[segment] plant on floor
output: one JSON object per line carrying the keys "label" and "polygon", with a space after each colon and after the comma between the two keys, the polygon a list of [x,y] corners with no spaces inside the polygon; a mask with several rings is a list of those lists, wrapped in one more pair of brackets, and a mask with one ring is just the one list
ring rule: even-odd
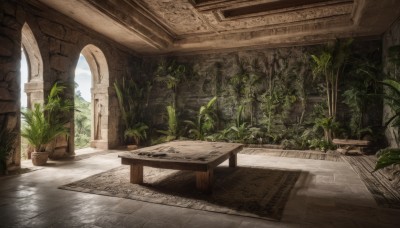
{"label": "plant on floor", "polygon": [[147,134],[148,126],[145,124],[141,122],[140,122],[125,130],[124,135],[126,140],[127,139],[132,138],[134,141],[135,145],[140,145],[141,141],[147,139]]}
{"label": "plant on floor", "polygon": [[378,160],[375,167],[374,172],[380,169],[393,165],[400,164],[400,149],[396,148],[386,148],[386,149],[379,150],[377,154]]}
{"label": "plant on floor", "polygon": [[197,119],[195,121],[189,120],[183,121],[188,125],[189,129],[189,133],[192,138],[199,140],[204,140],[208,134],[209,135],[211,134],[214,129],[217,123],[218,118],[216,112],[214,108],[214,104],[216,103],[217,99],[217,97],[213,97],[206,105],[201,106],[199,110],[197,115]]}
{"label": "plant on floor", "polygon": [[114,86],[116,93],[121,114],[124,125],[124,134],[126,142],[134,141],[138,145],[142,140],[147,138],[147,132],[148,126],[141,121],[144,108],[143,106],[144,100],[144,89],[139,87],[137,83],[132,78],[128,79],[123,78],[121,82],[122,83],[114,82]]}
{"label": "plant on floor", "polygon": [[22,115],[26,124],[25,125],[21,132],[21,136],[27,139],[29,143],[33,148],[35,152],[44,152],[46,148],[46,145],[55,139],[59,136],[64,135],[68,135],[69,131],[64,125],[64,123],[55,122],[51,123],[45,114],[46,108],[43,108],[41,104],[35,104],[33,109],[28,109],[24,112],[22,112]]}
{"label": "plant on floor", "polygon": [[244,108],[241,104],[238,109],[236,114],[235,125],[230,127],[229,130],[233,133],[233,137],[236,141],[243,142],[247,139],[249,138],[250,134],[248,126],[249,125],[245,122],[244,121],[243,116]]}
{"label": "plant on floor", "polygon": [[[335,121],[336,117],[338,96],[338,91],[340,76],[342,76],[346,63],[347,63],[350,51],[350,46],[352,42],[352,38],[347,40],[336,40],[335,44],[327,45],[320,55],[311,55],[313,62],[312,69],[315,77],[323,77],[325,82],[326,101],[328,109],[328,113],[327,117]],[[329,135],[327,138],[331,139],[333,135]]]}
{"label": "plant on floor", "polygon": [[0,173],[2,173],[6,174],[7,172],[7,161],[8,159],[12,154],[15,144],[16,137],[16,133],[11,131],[7,129],[5,124],[2,124],[0,131]]}
{"label": "plant on floor", "polygon": [[69,129],[65,126],[70,120],[68,116],[74,109],[74,106],[72,101],[68,99],[64,99],[60,96],[66,88],[58,83],[55,83],[51,89],[45,105],[38,104],[34,104],[33,109],[27,109],[21,113],[25,121],[24,129],[23,127],[21,134],[26,139],[36,152],[44,152],[46,148],[46,144],[48,144],[60,136],[69,136]]}
{"label": "plant on floor", "polygon": [[168,129],[166,130],[158,130],[158,132],[164,135],[166,136],[161,140],[164,141],[169,141],[177,139],[178,135],[178,122],[175,108],[171,105],[166,107],[167,112],[168,116]]}

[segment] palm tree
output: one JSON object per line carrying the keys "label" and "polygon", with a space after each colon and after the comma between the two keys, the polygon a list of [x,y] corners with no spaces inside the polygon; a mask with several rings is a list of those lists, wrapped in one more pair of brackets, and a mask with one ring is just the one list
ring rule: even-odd
{"label": "palm tree", "polygon": [[43,152],[45,149],[45,145],[49,143],[61,135],[68,135],[69,131],[64,125],[63,123],[57,122],[50,122],[48,118],[46,118],[44,110],[46,110],[39,104],[35,104],[33,109],[28,109],[21,113],[26,123],[24,128],[22,129],[21,136],[27,139],[30,145],[34,148],[35,152]]}

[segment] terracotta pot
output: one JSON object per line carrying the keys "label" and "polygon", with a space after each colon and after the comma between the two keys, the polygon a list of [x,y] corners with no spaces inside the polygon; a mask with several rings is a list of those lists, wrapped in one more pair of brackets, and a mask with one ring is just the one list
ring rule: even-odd
{"label": "terracotta pot", "polygon": [[42,166],[46,164],[47,162],[49,153],[47,152],[32,152],[31,155],[31,157],[33,165],[38,166]]}

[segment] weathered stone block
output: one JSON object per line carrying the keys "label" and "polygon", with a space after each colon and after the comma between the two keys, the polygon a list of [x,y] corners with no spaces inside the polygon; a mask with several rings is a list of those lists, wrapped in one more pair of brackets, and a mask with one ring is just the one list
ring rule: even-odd
{"label": "weathered stone block", "polygon": [[67,147],[68,145],[67,137],[63,136],[64,137],[58,137],[56,141],[56,147]]}
{"label": "weathered stone block", "polygon": [[4,25],[4,26],[13,30],[20,30],[21,28],[21,24],[18,23],[14,17],[8,16],[4,16],[4,18],[2,20],[2,25]]}
{"label": "weathered stone block", "polygon": [[8,1],[1,1],[0,4],[0,8],[2,9],[1,11],[8,15],[15,16],[16,6],[16,4],[14,4]]}
{"label": "weathered stone block", "polygon": [[25,11],[21,8],[23,7],[18,6],[20,7],[17,7],[16,12],[16,16],[15,14],[17,22],[22,25],[25,21],[26,20],[26,16]]}
{"label": "weathered stone block", "polygon": [[0,114],[3,113],[10,113],[17,112],[19,109],[19,105],[15,102],[8,102],[0,101]]}
{"label": "weathered stone block", "polygon": [[17,99],[11,95],[10,91],[6,88],[0,88],[0,100],[12,100]]}
{"label": "weathered stone block", "polygon": [[81,40],[81,34],[74,30],[70,29],[66,29],[66,32],[65,39],[72,43],[77,43],[80,38]]}
{"label": "weathered stone block", "polygon": [[38,22],[40,28],[42,32],[52,37],[60,39],[64,39],[65,33],[65,28],[60,24],[43,19],[39,19]]}
{"label": "weathered stone block", "polygon": [[0,88],[8,88],[8,83],[6,82],[0,82]]}
{"label": "weathered stone block", "polygon": [[4,36],[0,36],[0,56],[7,57],[13,56],[14,44],[10,38]]}
{"label": "weathered stone block", "polygon": [[54,38],[50,38],[49,41],[49,50],[50,54],[59,54],[61,51],[61,44],[60,40],[58,40]]}
{"label": "weathered stone block", "polygon": [[71,56],[76,52],[75,49],[76,49],[75,45],[70,44],[65,42],[62,42],[61,45],[61,54],[63,54],[65,56]]}
{"label": "weathered stone block", "polygon": [[52,55],[50,59],[50,64],[53,69],[64,72],[68,71],[69,67],[69,61],[70,61],[68,57],[57,55]]}
{"label": "weathered stone block", "polygon": [[8,72],[5,78],[5,81],[9,82],[13,80],[16,80],[17,74],[15,71],[10,71],[12,72]]}
{"label": "weathered stone block", "polygon": [[7,128],[10,129],[15,129],[17,127],[18,119],[15,114],[13,115],[8,115],[7,120]]}

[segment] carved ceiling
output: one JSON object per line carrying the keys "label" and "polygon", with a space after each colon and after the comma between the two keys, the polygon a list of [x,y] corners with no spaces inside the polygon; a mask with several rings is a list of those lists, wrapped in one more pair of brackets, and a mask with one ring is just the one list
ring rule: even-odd
{"label": "carved ceiling", "polygon": [[330,39],[340,37],[381,35],[400,14],[399,0],[242,0],[109,0],[105,1],[91,0],[39,0],[47,5],[79,22],[140,53],[147,54],[157,54],[202,51],[237,48],[245,48],[251,46],[284,46],[323,42]]}

